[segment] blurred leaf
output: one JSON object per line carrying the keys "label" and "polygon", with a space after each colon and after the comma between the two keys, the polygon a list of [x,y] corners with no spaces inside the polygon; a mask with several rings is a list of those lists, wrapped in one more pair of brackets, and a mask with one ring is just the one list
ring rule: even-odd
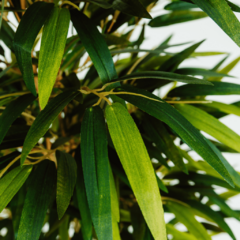
{"label": "blurred leaf", "polygon": [[207,133],[226,145],[238,151],[240,150],[240,136],[232,130],[226,126],[217,119],[212,116],[204,111],[200,109],[190,105],[186,105],[179,104],[175,105],[175,107],[183,116],[197,128]]}
{"label": "blurred leaf", "polygon": [[56,5],[53,10],[49,16],[44,24],[39,57],[38,78],[39,100],[40,108],[44,109],[47,104],[49,98],[51,94],[52,89],[55,83],[56,79],[62,59],[66,42],[66,38],[67,36],[70,19],[70,14],[68,9],[65,8],[59,9]]}
{"label": "blurred leaf", "polygon": [[5,0],[2,0],[1,6],[1,10],[0,21],[0,31],[1,33],[1,28],[3,15],[4,11]]}
{"label": "blurred leaf", "polygon": [[158,27],[169,26],[169,25],[181,23],[194,20],[200,19],[208,16],[207,15],[207,14],[203,12],[199,11],[190,11],[184,10],[186,11],[174,11],[170,13],[164,14],[154,18],[149,22],[149,26],[154,27]]}
{"label": "blurred leaf", "polygon": [[15,34],[13,30],[9,25],[4,19],[2,19],[1,34],[1,39],[9,49],[12,49],[12,42],[14,38],[14,36]]}
{"label": "blurred leaf", "polygon": [[6,109],[5,109],[0,117],[0,145],[3,140],[10,127],[12,124],[16,119],[36,98],[31,94],[27,94],[22,96],[21,96],[7,105]]}
{"label": "blurred leaf", "polygon": [[25,139],[22,152],[21,159],[21,164],[23,164],[25,160],[32,148],[36,145],[39,140],[47,131],[54,120],[66,105],[80,93],[77,91],[67,90],[60,94],[52,100],[51,100],[43,111],[41,111],[32,125]]}
{"label": "blurred leaf", "polygon": [[[155,239],[166,239],[165,226],[159,191],[157,185],[155,174],[150,160],[138,129],[126,109],[120,103],[113,103],[115,104],[106,107],[106,117],[111,137],[115,147],[128,178],[134,193],[136,197],[144,217]],[[144,182],[140,180],[144,177]]]}
{"label": "blurred leaf", "polygon": [[211,82],[215,85],[213,86],[208,86],[200,85],[196,86],[186,85],[178,87],[169,92],[168,96],[177,96],[181,97],[184,96],[193,97],[197,96],[216,95],[235,95],[240,94],[240,85],[238,84],[223,82]]}
{"label": "blurred leaf", "polygon": [[103,83],[109,82],[111,80],[117,78],[117,75],[112,58],[107,45],[103,37],[99,32],[96,26],[92,23],[90,19],[82,13],[77,10],[71,10],[71,19],[76,30],[94,65]]}
{"label": "blurred leaf", "polygon": [[112,5],[104,0],[87,0],[88,2],[93,3],[103,8],[107,9],[112,7]]}
{"label": "blurred leaf", "polygon": [[226,0],[227,4],[228,4],[232,11],[239,12],[240,12],[240,7],[233,3],[227,0]]}
{"label": "blurred leaf", "polygon": [[196,209],[202,213],[203,213],[209,217],[216,223],[218,224],[220,228],[221,228],[229,234],[234,240],[236,239],[233,233],[227,224],[224,220],[224,218],[219,214],[215,211],[213,210],[209,207],[199,202],[192,200],[188,200],[185,202],[191,206],[191,207]]}
{"label": "blurred leaf", "polygon": [[2,212],[2,211],[12,199],[16,193],[17,193],[28,177],[31,172],[32,168],[31,166],[25,166],[21,168],[20,166],[15,168],[4,176],[0,181],[0,196],[1,200],[0,205],[0,212]]}
{"label": "blurred leaf", "polygon": [[75,187],[77,176],[77,167],[76,163],[74,159],[70,154],[62,152],[63,151],[57,151],[56,154],[57,162],[58,166],[57,171],[57,195],[56,200],[57,204],[58,216],[60,220],[63,216],[66,210],[69,205]]}
{"label": "blurred leaf", "polygon": [[64,219],[64,220],[59,228],[59,234],[60,240],[66,240],[64,239],[68,240],[69,238],[69,232],[68,234],[69,228],[69,216],[66,216]]}
{"label": "blurred leaf", "polygon": [[179,10],[177,11],[182,10],[188,10],[193,8],[197,8],[198,7],[194,4],[186,2],[178,1],[174,1],[168,4],[163,8],[166,10],[174,11]]}
{"label": "blurred leaf", "polygon": [[187,48],[179,53],[178,53],[163,63],[158,70],[160,71],[173,72],[177,69],[179,65],[193,53],[204,41],[202,41],[200,42],[195,44]]}
{"label": "blurred leaf", "polygon": [[117,88],[117,91],[125,91],[140,94],[157,100],[161,100],[162,102],[155,101],[145,98],[137,96],[120,94],[120,97],[129,102],[144,111],[158,119],[164,122],[172,128],[185,142],[187,144],[194,150],[218,172],[232,187],[233,185],[232,180],[230,175],[226,169],[223,163],[220,162],[218,157],[214,151],[210,147],[206,142],[203,137],[194,126],[180,114],[173,107],[154,95],[146,91],[131,87],[125,86],[121,88]]}
{"label": "blurred leaf", "polygon": [[81,153],[82,157],[83,173],[84,177],[87,196],[91,216],[93,223],[98,239],[102,240],[106,239],[111,239],[113,235],[112,224],[112,220],[110,191],[109,168],[109,164],[107,146],[108,145],[107,138],[107,133],[103,113],[100,107],[92,107],[94,108],[86,109],[81,128]]}
{"label": "blurred leaf", "polygon": [[202,239],[211,240],[211,238],[208,234],[205,228],[195,219],[193,214],[191,212],[191,208],[187,207],[187,206],[174,201],[167,201],[167,206],[171,212],[175,215],[177,219],[187,227],[188,231],[196,237],[196,239]]}
{"label": "blurred leaf", "polygon": [[55,190],[56,180],[56,171],[55,167],[53,163],[49,161],[41,162],[32,176],[28,191],[25,200],[21,218],[18,234],[18,239],[33,240],[38,240],[43,226],[44,221],[51,199],[51,197]]}
{"label": "blurred leaf", "polygon": [[239,46],[240,46],[240,39],[238,34],[236,34],[236,29],[240,28],[240,24],[237,18],[234,14],[231,9],[228,5],[226,1],[218,0],[191,0],[196,4],[214,20],[225,33]]}
{"label": "blurred leaf", "polygon": [[170,234],[175,238],[178,240],[197,240],[194,236],[190,234],[185,232],[181,232],[175,228],[174,227],[172,224],[166,224],[166,226],[168,234]]}
{"label": "blurred leaf", "polygon": [[145,71],[141,72],[137,72],[126,75],[111,81],[111,82],[115,82],[128,80],[135,79],[158,79],[174,81],[187,83],[192,84],[200,84],[211,85],[212,83],[207,81],[196,78],[191,77],[174,73],[161,71]]}
{"label": "blurred leaf", "polygon": [[32,62],[31,53],[34,42],[39,32],[46,20],[48,16],[51,12],[55,4],[50,3],[40,2],[36,2],[29,7],[25,13],[19,25],[14,38],[13,43],[13,47],[17,60],[20,69],[23,75],[23,78],[28,88],[32,93],[33,95],[37,95],[34,82],[34,77],[32,67]]}
{"label": "blurred leaf", "polygon": [[112,5],[115,10],[118,10],[124,13],[135,16],[142,18],[152,18],[150,14],[149,14],[140,0],[130,0],[132,1],[124,0],[114,0]]}

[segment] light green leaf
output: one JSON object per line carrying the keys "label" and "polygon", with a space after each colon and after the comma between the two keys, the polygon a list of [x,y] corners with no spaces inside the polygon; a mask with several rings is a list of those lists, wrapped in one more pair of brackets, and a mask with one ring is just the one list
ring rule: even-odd
{"label": "light green leaf", "polygon": [[197,221],[191,211],[191,210],[192,209],[187,206],[174,201],[167,201],[167,206],[172,213],[174,213],[174,214],[178,220],[186,226],[188,230],[196,239],[207,240],[211,240],[211,238],[208,234],[206,230],[202,225],[202,224]]}
{"label": "light green leaf", "polygon": [[32,64],[31,52],[36,38],[45,21],[53,9],[54,5],[55,4],[43,2],[36,2],[30,6],[25,13],[22,18],[15,35],[13,43],[13,47],[17,60],[20,69],[23,75],[23,78],[28,88],[32,93],[33,95],[37,95],[34,82],[34,77],[33,73]]}
{"label": "light green leaf", "polygon": [[199,84],[212,85],[212,83],[208,81],[202,80],[200,79],[187,76],[169,72],[159,71],[144,71],[142,72],[137,72],[129,74],[111,81],[112,82],[117,82],[126,80],[137,79],[159,79],[173,81],[182,82],[190,84]]}
{"label": "light green leaf", "polygon": [[29,105],[37,98],[32,95],[33,94],[28,94],[21,96],[7,105],[6,109],[5,109],[0,117],[0,145],[3,140],[9,129],[12,124],[17,118],[27,107]]}
{"label": "light green leaf", "polygon": [[24,183],[28,177],[31,172],[32,168],[32,166],[24,166],[23,168],[19,167],[15,168],[4,176],[0,181],[0,199],[1,197],[0,206],[0,212],[2,212],[2,211],[12,199]]}
{"label": "light green leaf", "polygon": [[58,214],[59,219],[61,219],[69,205],[75,187],[77,176],[77,167],[76,163],[74,159],[70,154],[62,152],[63,151],[57,151],[56,154],[58,168],[57,169],[57,194],[56,198]]}
{"label": "light green leaf", "polygon": [[36,170],[32,176],[31,182],[28,189],[25,200],[21,218],[20,223],[18,234],[18,240],[37,240],[39,239],[44,222],[45,216],[47,212],[53,193],[54,194],[56,182],[56,169],[53,163],[47,160],[41,163],[40,163]]}
{"label": "light green leaf", "polygon": [[128,178],[141,210],[146,221],[153,235],[156,240],[166,240],[166,232],[160,195],[154,171],[145,146],[138,129],[125,107],[118,103],[113,103],[115,104],[106,107],[106,116],[109,129],[112,140]]}
{"label": "light green leaf", "polygon": [[180,240],[197,240],[193,235],[185,232],[181,232],[175,228],[174,227],[172,224],[166,224],[166,226],[168,234],[171,234],[175,239]]}
{"label": "light green leaf", "polygon": [[164,14],[157,17],[156,17],[149,22],[149,26],[154,27],[158,27],[169,26],[169,25],[181,23],[199,19],[206,17],[207,17],[207,14],[203,12],[199,11],[190,11],[184,10],[186,11],[174,11],[170,13]]}
{"label": "light green leaf", "polygon": [[[222,162],[221,162],[219,158],[209,145],[207,143],[203,137],[195,127],[175,109],[173,107],[154,95],[144,90],[142,90],[132,87],[125,87],[115,89],[118,91],[123,91],[135,93],[143,95],[158,100],[158,101],[154,101],[140,96],[136,96],[127,94],[118,95],[125,100],[158,119],[164,122],[172,128],[184,141],[187,144],[194,150],[218,172],[232,187],[233,185],[232,178]],[[163,102],[159,102],[159,100]]]}
{"label": "light green leaf", "polygon": [[45,109],[42,111],[40,113],[35,120],[30,129],[25,139],[22,152],[21,159],[21,164],[23,164],[27,156],[31,150],[37,143],[41,137],[45,134],[54,120],[66,105],[80,93],[77,91],[67,90],[59,95],[49,102]]}
{"label": "light green leaf", "polygon": [[82,156],[83,172],[85,183],[86,190],[91,216],[95,230],[99,240],[112,239],[112,220],[110,191],[109,168],[108,152],[107,148],[108,144],[107,139],[107,133],[103,113],[100,107],[94,107],[92,108],[86,109],[81,128],[81,152]]}
{"label": "light green leaf", "polygon": [[235,30],[240,28],[240,24],[237,18],[234,14],[229,6],[226,1],[218,0],[191,0],[196,4],[214,20],[225,33],[239,46],[240,46],[240,36],[238,32]]}
{"label": "light green leaf", "polygon": [[39,104],[43,110],[47,103],[49,98],[57,76],[62,59],[66,42],[67,34],[70,21],[70,14],[68,9],[64,8],[60,9],[55,6],[53,10],[44,25],[42,36],[40,51],[39,56],[38,80],[39,98]]}
{"label": "light green leaf", "polygon": [[234,149],[239,152],[240,150],[240,136],[233,131],[222,123],[220,121],[204,111],[200,109],[190,105],[176,104],[175,107],[183,116],[197,128],[207,133],[226,145]]}

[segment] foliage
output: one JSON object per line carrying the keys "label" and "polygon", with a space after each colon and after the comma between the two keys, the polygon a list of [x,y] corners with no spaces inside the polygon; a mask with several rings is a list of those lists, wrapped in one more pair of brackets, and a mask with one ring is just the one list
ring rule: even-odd
{"label": "foliage", "polygon": [[[222,68],[227,56],[212,69],[178,67],[182,62],[192,58],[226,54],[221,52],[196,52],[202,42],[191,44],[187,43],[171,44],[171,35],[154,49],[141,49],[145,36],[145,27],[162,27],[207,17],[211,17],[235,43],[240,46],[240,38],[236,31],[240,24],[232,11],[240,12],[240,7],[227,0],[173,0],[165,4],[165,13],[152,19],[150,12],[159,2],[151,0],[99,0],[51,2],[47,1],[2,0],[0,21],[2,46],[0,50],[2,68],[0,74],[0,178],[0,210],[5,212],[6,218],[0,218],[0,230],[6,228],[7,232],[1,239],[35,240],[42,239],[125,240],[208,239],[225,231],[232,239],[236,239],[226,222],[226,218],[233,217],[239,220],[239,212],[229,207],[226,201],[240,192],[240,176],[223,156],[224,152],[240,152],[240,136],[218,120],[231,113],[240,116],[240,103],[225,104],[205,100],[208,95],[228,95],[240,93],[239,85],[221,81],[225,77],[230,77],[229,72],[239,62],[239,58]],[[162,99],[156,95],[161,88],[171,84],[171,88]],[[136,41],[130,39],[137,26],[142,29]],[[172,220],[165,223],[163,213],[172,213]],[[10,12],[20,24],[15,28],[11,22]],[[224,187],[225,191],[222,195],[214,192],[217,187]],[[179,231],[178,223],[184,224],[188,231]],[[183,51],[167,51],[181,45]],[[214,137],[217,141],[206,138],[202,131]],[[192,153],[198,153],[198,159],[193,159]],[[7,61],[9,49],[11,53],[11,61]],[[214,210],[213,205],[217,205],[220,210]]]}

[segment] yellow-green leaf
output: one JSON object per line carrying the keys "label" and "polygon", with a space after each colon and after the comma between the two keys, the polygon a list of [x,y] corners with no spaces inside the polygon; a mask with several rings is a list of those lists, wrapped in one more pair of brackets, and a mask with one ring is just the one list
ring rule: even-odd
{"label": "yellow-green leaf", "polygon": [[154,171],[149,157],[147,151],[140,134],[139,131],[130,115],[125,107],[118,103],[113,103],[115,104],[106,107],[106,116],[110,134],[115,147],[128,178],[141,210],[151,232],[156,240],[166,240],[166,232],[160,195]]}
{"label": "yellow-green leaf", "polygon": [[39,71],[38,69],[39,76],[38,80],[39,96],[39,102],[42,109],[45,107],[51,94],[52,89],[56,79],[64,52],[70,19],[70,15],[69,10],[65,8],[59,9],[58,7],[54,7],[54,9],[44,25],[41,45],[39,59]]}

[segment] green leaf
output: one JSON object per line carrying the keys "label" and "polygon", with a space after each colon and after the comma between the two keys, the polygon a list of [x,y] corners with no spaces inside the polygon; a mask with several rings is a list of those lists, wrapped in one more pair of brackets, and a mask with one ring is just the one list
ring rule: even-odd
{"label": "green leaf", "polygon": [[22,152],[21,159],[21,164],[23,164],[27,156],[31,150],[37,143],[41,137],[45,134],[54,120],[66,105],[80,93],[75,91],[74,92],[71,90],[67,90],[59,95],[49,102],[45,109],[42,111],[40,113],[35,120],[30,129],[25,139]]}
{"label": "green leaf", "polygon": [[74,159],[70,154],[62,152],[63,151],[57,151],[56,154],[58,168],[57,169],[57,194],[56,198],[58,214],[59,219],[61,219],[69,205],[75,187],[77,176],[77,167],[76,163]]}
{"label": "green leaf", "polygon": [[2,19],[1,34],[1,39],[9,49],[12,49],[12,40],[13,42],[15,32],[13,30],[9,25],[4,19]]}
{"label": "green leaf", "polygon": [[112,7],[112,5],[104,0],[88,0],[88,2],[93,3],[103,8],[107,9]]}
{"label": "green leaf", "polygon": [[83,172],[88,202],[93,223],[95,230],[99,240],[112,239],[112,220],[110,191],[109,168],[108,152],[107,148],[108,144],[107,139],[107,133],[105,124],[105,120],[101,108],[97,107],[86,109],[81,128],[81,152],[82,156]]}
{"label": "green leaf", "polygon": [[59,228],[59,235],[60,239],[64,240],[65,238],[66,240],[69,239],[69,232],[68,234],[69,228],[69,220],[70,216],[68,214],[65,218],[64,216],[63,222],[62,222],[60,227]]}
{"label": "green leaf", "polygon": [[191,208],[190,208],[186,205],[173,201],[167,201],[167,206],[169,210],[173,213],[179,221],[185,225],[190,233],[197,239],[207,240],[211,240],[211,238],[208,234],[206,230],[202,225],[202,224],[197,221],[191,211]]}
{"label": "green leaf", "polygon": [[34,82],[34,77],[32,67],[32,63],[31,52],[36,38],[39,32],[48,16],[51,12],[53,10],[54,4],[50,3],[42,2],[36,2],[29,7],[23,16],[21,21],[16,32],[13,43],[13,47],[17,60],[20,69],[23,75],[23,78],[28,88],[32,93],[33,95],[37,95]]}
{"label": "green leaf", "polygon": [[0,206],[0,212],[2,212],[2,211],[12,199],[16,193],[17,193],[28,177],[32,169],[32,167],[30,166],[24,166],[23,168],[19,167],[14,168],[14,169],[5,175],[0,181],[0,199],[1,197]]}
{"label": "green leaf", "polygon": [[29,105],[37,98],[32,95],[33,94],[28,94],[21,96],[7,105],[6,109],[5,109],[0,117],[0,145],[3,140],[9,129],[12,124],[17,118],[27,107]]}
{"label": "green leaf", "polygon": [[56,169],[53,163],[47,160],[41,163],[40,163],[33,175],[31,177],[31,182],[28,189],[25,200],[21,218],[20,223],[18,234],[18,239],[31,240],[38,240],[40,236],[46,214],[53,194],[54,194],[56,182]]}
{"label": "green leaf", "polygon": [[183,159],[173,141],[167,130],[161,122],[154,118],[149,116],[148,115],[142,125],[148,135],[153,141],[159,149],[161,151],[180,169],[184,172],[186,173],[188,172],[183,160]]}
{"label": "green leaf", "polygon": [[222,123],[220,121],[204,111],[200,109],[190,105],[176,104],[175,107],[184,117],[198,129],[203,131],[207,133],[215,138],[224,144],[234,149],[239,152],[240,150],[240,136],[233,131]]}
{"label": "green leaf", "polygon": [[194,236],[190,234],[185,232],[181,232],[175,228],[174,227],[172,224],[166,224],[166,226],[168,234],[170,234],[175,238],[178,240],[197,240]]}
{"label": "green leaf", "polygon": [[205,106],[217,109],[222,112],[230,114],[234,114],[238,116],[240,116],[240,108],[236,106],[231,104],[227,104],[219,102],[212,101],[211,103],[204,104],[204,106]]}
{"label": "green leaf", "polygon": [[223,73],[212,71],[207,69],[197,68],[182,68],[178,69],[174,72],[176,73],[184,75],[198,75],[206,77],[221,77],[219,78],[228,77],[233,77],[231,76]]}
{"label": "green leaf", "polygon": [[138,129],[125,107],[118,103],[113,103],[115,104],[106,107],[106,117],[109,129],[109,131],[115,147],[132,188],[144,217],[155,239],[166,239],[166,233],[160,194],[158,188],[155,174],[148,154]]}
{"label": "green leaf", "polygon": [[191,207],[196,209],[200,212],[211,218],[214,222],[218,224],[218,226],[228,233],[234,240],[236,239],[233,233],[227,224],[224,220],[224,219],[218,212],[214,211],[208,206],[199,202],[192,200],[186,200],[186,203],[191,206]]}
{"label": "green leaf", "polygon": [[185,49],[179,53],[175,55],[163,63],[159,69],[159,71],[172,72],[174,72],[182,62],[190,56],[204,41],[202,41],[200,42],[195,44]]}
{"label": "green leaf", "polygon": [[1,10],[0,21],[0,33],[1,31],[2,22],[3,14],[4,10],[5,0],[2,0],[1,6]]}
{"label": "green leaf", "polygon": [[93,24],[89,18],[82,13],[77,10],[71,10],[71,19],[76,30],[80,38],[90,57],[99,75],[99,76],[103,83],[106,83],[113,79],[117,78],[117,75],[112,58],[107,45],[102,34],[98,31],[97,27]]}
{"label": "green leaf", "polygon": [[202,80],[200,79],[187,76],[169,72],[159,71],[145,71],[141,72],[137,72],[126,75],[111,81],[112,82],[116,82],[134,79],[159,79],[173,81],[182,82],[192,84],[199,84],[212,85],[212,83],[208,81]]}
{"label": "green leaf", "polygon": [[185,85],[178,87],[169,92],[168,96],[177,96],[181,97],[184,96],[193,97],[197,96],[216,95],[235,95],[240,94],[240,85],[238,84],[223,82],[213,82],[214,86],[207,86],[201,85],[197,86]]}
{"label": "green leaf", "polygon": [[40,51],[39,56],[38,80],[39,98],[39,103],[42,110],[46,106],[56,79],[62,59],[66,42],[67,34],[70,21],[70,14],[68,9],[65,8],[59,9],[56,5],[46,21],[44,25],[42,36]]}
{"label": "green leaf", "polygon": [[149,22],[149,26],[154,27],[158,27],[169,26],[169,25],[181,23],[199,19],[206,17],[207,17],[207,14],[203,12],[199,11],[190,11],[184,10],[186,11],[174,11],[170,13],[164,14],[157,17],[156,17]]}
{"label": "green leaf", "polygon": [[188,10],[193,8],[197,8],[198,7],[194,4],[186,2],[179,1],[176,1],[172,2],[168,4],[163,8],[166,10],[174,11],[179,10],[177,11],[182,10]]}
{"label": "green leaf", "polygon": [[207,143],[203,137],[195,127],[175,109],[169,104],[152,94],[146,91],[131,87],[125,86],[121,88],[117,88],[117,91],[123,91],[135,93],[143,95],[163,102],[154,101],[143,97],[126,94],[127,95],[121,94],[120,96],[125,100],[136,106],[147,113],[164,122],[172,128],[184,141],[190,147],[194,150],[218,172],[232,187],[233,183],[229,173],[225,167],[224,164],[219,161],[219,158],[216,154]]}
{"label": "green leaf", "polygon": [[152,18],[150,14],[149,14],[140,0],[130,0],[132,1],[124,0],[114,0],[113,3],[113,9],[118,10],[124,13],[135,16],[142,18],[147,18],[151,19]]}
{"label": "green leaf", "polygon": [[234,14],[231,9],[228,5],[226,1],[218,0],[191,0],[196,4],[214,20],[225,33],[239,46],[240,46],[240,36],[235,30],[240,28],[240,24],[237,18]]}
{"label": "green leaf", "polygon": [[233,3],[227,0],[226,0],[227,4],[228,4],[232,11],[239,12],[240,12],[240,7]]}

